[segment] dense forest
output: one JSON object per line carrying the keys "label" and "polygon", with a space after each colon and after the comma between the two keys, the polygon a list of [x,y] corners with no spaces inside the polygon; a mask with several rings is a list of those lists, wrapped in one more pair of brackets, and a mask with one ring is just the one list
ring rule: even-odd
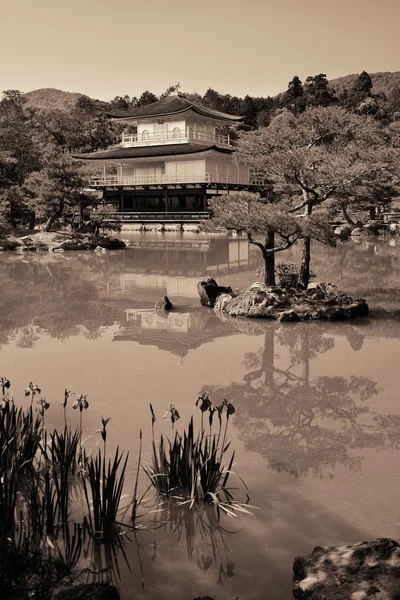
{"label": "dense forest", "polygon": [[[68,219],[72,212],[93,202],[93,198],[82,192],[88,174],[87,169],[72,158],[73,153],[95,151],[118,143],[122,126],[108,119],[107,113],[112,110],[122,110],[149,104],[171,93],[176,88],[172,85],[160,97],[147,90],[138,96],[120,95],[107,102],[92,99],[85,95],[50,89],[37,90],[25,94],[16,90],[5,91],[0,102],[0,225],[15,227],[21,225],[33,227],[37,221]],[[396,128],[400,118],[400,73],[378,73],[370,75],[364,71],[358,75],[351,75],[329,82],[324,74],[309,76],[303,83],[296,75],[288,84],[287,90],[274,97],[254,97],[247,95],[243,98],[220,93],[210,87],[203,96],[197,93],[184,93],[186,97],[216,110],[244,116],[244,123],[235,133],[239,135],[267,128],[280,115],[289,113],[297,118],[309,109],[337,107],[354,114],[368,116],[383,128]]]}

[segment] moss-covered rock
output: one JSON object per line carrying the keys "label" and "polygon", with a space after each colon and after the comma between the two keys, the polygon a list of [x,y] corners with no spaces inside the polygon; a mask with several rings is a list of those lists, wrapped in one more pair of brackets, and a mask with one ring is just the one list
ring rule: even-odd
{"label": "moss-covered rock", "polygon": [[369,312],[367,303],[362,299],[354,299],[342,292],[334,284],[312,283],[306,291],[293,288],[267,287],[264,283],[256,283],[235,296],[223,293],[216,298],[214,309],[217,313],[238,317],[276,319],[280,321],[317,320],[344,320],[367,316]]}
{"label": "moss-covered rock", "polygon": [[400,600],[400,545],[392,539],[382,538],[369,542],[364,542],[353,545],[334,547],[316,547],[310,555],[295,558],[293,566],[293,596],[299,600],[366,600],[370,598],[378,600]]}

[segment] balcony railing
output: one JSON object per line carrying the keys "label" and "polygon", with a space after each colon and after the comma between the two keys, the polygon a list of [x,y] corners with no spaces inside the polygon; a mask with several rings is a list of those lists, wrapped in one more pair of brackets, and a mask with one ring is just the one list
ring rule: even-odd
{"label": "balcony railing", "polygon": [[149,132],[143,132],[141,135],[122,133],[122,146],[125,147],[139,146],[154,145],[168,143],[177,143],[195,141],[230,146],[230,135],[223,135],[193,131],[188,129],[181,129],[177,130],[151,133]]}
{"label": "balcony railing", "polygon": [[172,184],[185,183],[205,183],[210,182],[210,173],[201,173],[203,174],[178,175],[166,175],[164,174],[138,177],[126,176],[118,176],[90,178],[89,183],[90,186],[119,186],[142,185]]}
{"label": "balcony railing", "polygon": [[217,175],[206,172],[201,174],[171,175],[163,174],[140,177],[130,176],[117,176],[93,177],[89,179],[89,187],[119,186],[154,185],[196,183],[206,183],[244,185],[251,185],[260,186],[264,185],[264,181],[254,179],[249,182],[245,182],[234,176],[229,176]]}
{"label": "balcony railing", "polygon": [[187,223],[207,220],[211,217],[208,212],[202,211],[197,212],[191,211],[176,211],[166,212],[162,211],[142,212],[130,212],[126,211],[122,212],[103,212],[100,211],[92,214],[92,218],[105,222],[119,222],[123,221],[130,222],[141,222],[145,221],[158,222],[182,222]]}

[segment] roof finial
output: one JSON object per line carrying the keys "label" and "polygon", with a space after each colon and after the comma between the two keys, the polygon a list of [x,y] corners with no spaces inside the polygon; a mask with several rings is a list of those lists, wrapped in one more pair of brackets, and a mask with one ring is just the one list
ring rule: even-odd
{"label": "roof finial", "polygon": [[181,86],[179,81],[175,81],[172,87],[173,87],[173,90],[171,91],[171,95],[179,95],[179,90]]}

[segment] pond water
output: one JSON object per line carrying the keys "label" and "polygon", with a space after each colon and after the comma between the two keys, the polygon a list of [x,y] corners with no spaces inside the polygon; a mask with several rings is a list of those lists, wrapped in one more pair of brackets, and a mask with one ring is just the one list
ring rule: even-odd
{"label": "pond water", "polygon": [[[256,281],[260,252],[241,237],[171,234],[123,234],[132,242],[128,250],[97,255],[93,252],[56,255],[1,255],[0,371],[11,380],[17,403],[24,403],[23,389],[30,380],[38,384],[52,405],[45,416],[47,427],[63,427],[62,402],[64,387],[89,396],[90,408],[84,412],[85,446],[92,447],[99,438],[100,416],[109,417],[107,448],[112,452],[118,444],[130,453],[125,494],[132,492],[139,446],[139,431],[144,431],[143,460],[150,461],[151,439],[150,401],[157,415],[156,432],[171,434],[170,422],[161,418],[172,402],[182,415],[177,427],[180,431],[193,413],[200,423],[195,401],[200,391],[207,391],[215,403],[226,397],[237,407],[230,425],[229,438],[236,453],[234,473],[246,480],[254,513],[234,519],[223,516],[219,525],[206,511],[184,512],[172,526],[163,512],[143,515],[143,523],[157,520],[159,527],[141,531],[126,541],[125,552],[116,558],[114,575],[122,589],[122,598],[166,598],[184,600],[208,594],[216,599],[257,599],[290,600],[293,558],[320,545],[334,545],[384,537],[400,538],[400,417],[398,356],[400,348],[400,240],[351,241],[332,248],[315,247],[312,267],[318,280],[331,281],[350,294],[366,298],[372,310],[373,318],[351,323],[283,323],[220,319],[212,310],[200,307],[195,284],[207,274],[237,289]],[[176,308],[165,319],[154,314],[154,302],[166,293]],[[69,410],[70,424],[77,424],[78,414]],[[297,248],[283,258],[298,260]],[[143,491],[147,484],[144,473],[139,482]],[[232,475],[232,485],[243,487],[242,483]]]}

